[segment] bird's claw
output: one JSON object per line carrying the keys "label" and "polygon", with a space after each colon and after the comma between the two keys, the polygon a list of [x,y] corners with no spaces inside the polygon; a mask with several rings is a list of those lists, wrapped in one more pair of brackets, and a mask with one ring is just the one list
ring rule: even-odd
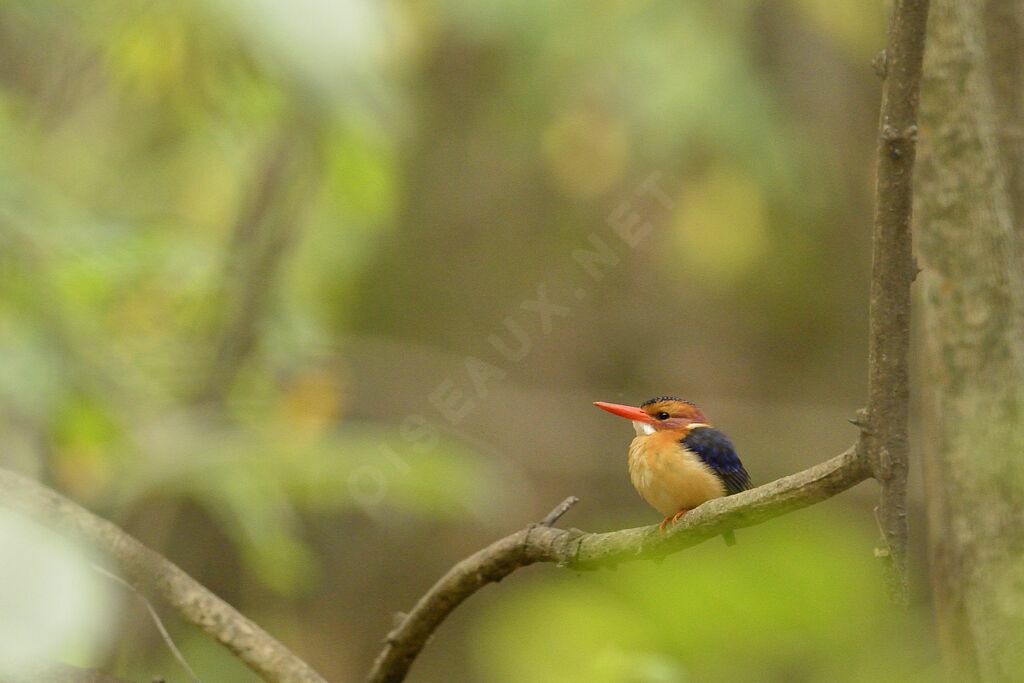
{"label": "bird's claw", "polygon": [[671,519],[672,524],[676,523],[686,514],[691,510],[687,509],[682,509],[675,514]]}
{"label": "bird's claw", "polygon": [[682,509],[673,515],[665,517],[658,526],[659,534],[664,534],[665,530],[668,525],[677,523],[684,515],[690,511],[689,509]]}

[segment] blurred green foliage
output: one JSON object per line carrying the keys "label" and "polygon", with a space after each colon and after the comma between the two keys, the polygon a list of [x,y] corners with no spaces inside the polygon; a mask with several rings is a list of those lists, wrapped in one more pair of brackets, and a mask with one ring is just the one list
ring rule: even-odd
{"label": "blurred green foliage", "polygon": [[[334,430],[345,394],[332,369],[300,356],[310,344],[329,344],[324,321],[338,314],[338,299],[325,308],[322,292],[339,289],[364,260],[369,238],[394,207],[393,142],[341,93],[320,92],[278,63],[264,65],[268,24],[291,15],[272,3],[246,9],[229,3],[123,3],[91,8],[69,3],[6,3],[3,10],[7,83],[1,94],[5,150],[0,167],[3,258],[0,349],[7,360],[0,382],[7,431],[41,430],[51,448],[46,460],[59,483],[92,504],[124,506],[174,481],[179,491],[208,502],[215,514],[256,523],[281,501],[303,502],[294,492],[309,486],[314,469],[323,484],[317,502],[341,503],[347,494],[345,474],[373,439]],[[209,359],[201,343],[220,332],[204,330],[231,301],[221,272],[234,266],[223,250],[233,222],[245,220],[246,203],[260,203],[259,166],[279,147],[287,147],[287,185],[300,188],[307,234],[294,257],[303,264],[280,290],[280,322],[268,337],[258,370],[241,379],[228,422],[208,425],[203,406],[188,405]],[[447,462],[456,481],[463,467],[439,450],[407,499],[430,505],[430,471]],[[34,45],[57,39],[61,52],[41,61],[32,57]],[[348,41],[338,41],[346,64],[364,69]],[[293,143],[290,126],[308,124],[309,142]],[[284,490],[275,498],[264,489],[273,482]],[[434,487],[434,499],[460,487]],[[228,527],[243,542],[245,531],[234,523]],[[293,38],[282,47],[295,55]]]}
{"label": "blurred green foliage", "polygon": [[938,675],[929,651],[918,644],[908,645],[905,635],[927,627],[911,614],[893,615],[878,564],[863,550],[874,541],[857,524],[836,514],[800,514],[754,530],[740,532],[738,545],[724,552],[718,539],[660,563],[642,562],[575,576],[563,574],[528,587],[512,587],[474,632],[474,654],[488,681],[675,682],[716,680],[743,681],[933,681]]}

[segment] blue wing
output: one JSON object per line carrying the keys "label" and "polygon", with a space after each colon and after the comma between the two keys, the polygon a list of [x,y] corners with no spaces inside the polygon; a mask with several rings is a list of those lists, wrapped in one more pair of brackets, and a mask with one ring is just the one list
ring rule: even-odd
{"label": "blue wing", "polygon": [[726,489],[727,495],[731,495],[747,489],[751,488],[750,478],[738,456],[733,445],[726,435],[710,427],[697,427],[681,440],[682,445],[694,453],[720,478]]}

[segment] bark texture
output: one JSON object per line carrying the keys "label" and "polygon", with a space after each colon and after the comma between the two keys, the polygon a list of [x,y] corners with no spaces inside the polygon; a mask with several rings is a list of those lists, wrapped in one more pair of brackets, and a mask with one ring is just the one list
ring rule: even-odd
{"label": "bark texture", "polygon": [[909,370],[911,285],[917,273],[912,251],[911,211],[920,86],[929,0],[898,0],[893,7],[882,71],[884,76],[877,148],[877,174],[873,228],[873,263],[870,293],[869,386],[867,420],[861,444],[881,489],[878,517],[885,544],[883,555],[888,561],[890,595],[901,605],[907,602],[907,485],[909,437]]}
{"label": "bark texture", "polygon": [[1022,3],[1012,0],[935,0],[930,21],[921,116],[923,136],[916,210],[919,221],[919,250],[923,266],[924,377],[922,403],[925,432],[924,456],[933,587],[940,641],[957,680],[1019,681],[1024,659],[1024,434],[1022,427],[1022,390],[1024,379],[1024,287],[1021,174],[1022,106]]}

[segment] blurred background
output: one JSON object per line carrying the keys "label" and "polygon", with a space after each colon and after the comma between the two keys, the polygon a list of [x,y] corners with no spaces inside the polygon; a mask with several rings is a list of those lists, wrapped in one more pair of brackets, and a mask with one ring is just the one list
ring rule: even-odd
{"label": "blurred background", "polygon": [[[625,461],[631,426],[591,407],[594,399],[635,404],[654,395],[677,394],[697,402],[734,440],[756,484],[840,453],[857,435],[845,420],[864,402],[871,197],[879,83],[869,63],[884,41],[884,3],[838,3],[828,0],[688,1],[214,0],[3,1],[0,16],[0,465],[26,472],[131,531],[284,641],[332,681],[362,678],[394,619],[457,559],[543,515],[568,494],[582,498],[562,524],[598,532],[659,521],[629,485]],[[729,550],[717,539],[664,561],[578,574],[549,566],[529,568],[475,596],[445,623],[413,669],[411,681],[934,681],[932,639],[925,608],[893,618],[875,558],[874,486],[866,484],[823,504],[748,531]],[[5,512],[0,518],[6,594],[0,627],[7,658],[38,656],[111,671],[132,680],[187,681],[136,598],[89,567],[91,553]],[[212,641],[157,603],[176,642],[204,681],[252,681],[256,677]]]}

